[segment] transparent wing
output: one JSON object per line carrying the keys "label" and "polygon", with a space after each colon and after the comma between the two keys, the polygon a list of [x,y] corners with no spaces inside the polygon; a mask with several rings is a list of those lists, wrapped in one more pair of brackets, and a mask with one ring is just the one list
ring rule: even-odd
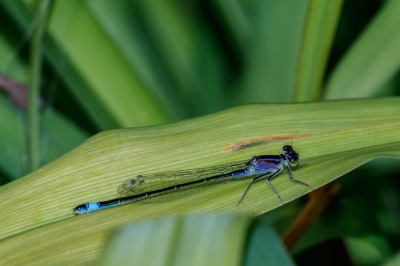
{"label": "transparent wing", "polygon": [[154,196],[148,197],[144,197],[134,202],[137,203],[149,203],[164,202],[176,199],[197,193],[205,189],[218,184],[223,184],[233,179],[229,179],[217,180],[213,180],[209,182],[204,182],[175,190],[170,191],[157,194],[152,195]]}
{"label": "transparent wing", "polygon": [[186,183],[228,173],[245,168],[248,160],[237,162],[210,167],[175,171],[163,172],[139,175],[128,179],[118,187],[117,191],[122,196],[127,196],[139,194],[172,186]]}

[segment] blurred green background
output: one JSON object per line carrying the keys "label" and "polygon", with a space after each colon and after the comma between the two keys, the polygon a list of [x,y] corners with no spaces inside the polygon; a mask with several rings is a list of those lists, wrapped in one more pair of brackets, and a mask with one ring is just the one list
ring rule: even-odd
{"label": "blurred green background", "polygon": [[[400,64],[400,1],[367,0],[337,1],[236,1],[214,0],[205,1],[71,0],[67,1],[57,0],[50,2],[46,33],[43,39],[43,64],[40,87],[40,122],[39,151],[36,155],[40,165],[44,165],[75,147],[94,134],[109,129],[146,126],[168,123],[214,113],[231,107],[254,102],[291,102],[368,97],[399,96],[400,81],[398,71]],[[291,253],[298,265],[376,265],[384,262],[400,250],[400,168],[395,160],[381,160],[370,162],[340,179],[342,190],[328,208],[299,241]],[[31,141],[29,125],[25,123],[27,88],[31,81],[31,42],[35,29],[42,19],[40,9],[45,1],[0,0],[0,183],[4,184],[33,171],[26,145]],[[285,231],[306,200],[302,198],[260,217],[274,224],[280,234]]]}

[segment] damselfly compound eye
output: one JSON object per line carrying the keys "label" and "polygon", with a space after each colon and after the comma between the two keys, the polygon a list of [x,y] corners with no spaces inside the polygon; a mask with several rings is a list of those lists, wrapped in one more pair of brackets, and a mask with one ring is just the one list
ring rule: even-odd
{"label": "damselfly compound eye", "polygon": [[284,145],[282,149],[284,154],[287,154],[291,152],[292,150],[293,152],[293,150],[292,146],[288,145]]}
{"label": "damselfly compound eye", "polygon": [[287,160],[288,160],[290,165],[292,166],[296,166],[299,160],[299,158],[298,154],[293,151],[291,152],[290,153],[286,155]]}

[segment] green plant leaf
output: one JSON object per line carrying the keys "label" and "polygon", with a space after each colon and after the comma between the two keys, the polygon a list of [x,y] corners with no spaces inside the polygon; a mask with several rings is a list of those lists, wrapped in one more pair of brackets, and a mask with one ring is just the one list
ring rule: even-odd
{"label": "green plant leaf", "polygon": [[255,5],[253,3],[245,1],[239,1],[252,30],[245,52],[244,59],[246,67],[242,76],[238,83],[238,89],[234,96],[235,103],[268,102],[289,102],[292,98],[293,91],[297,77],[299,55],[302,42],[302,29],[303,29],[307,12],[308,0],[302,0],[293,2],[277,1],[262,1]]}
{"label": "green plant leaf", "polygon": [[400,66],[400,51],[398,48],[400,45],[400,34],[398,34],[400,27],[400,18],[398,14],[400,10],[400,1],[387,1],[387,2],[352,46],[336,67],[327,82],[325,94],[325,99],[333,99],[359,97],[367,97],[375,95],[394,75],[398,70]]}
{"label": "green plant leaf", "polygon": [[356,265],[376,265],[380,264],[384,261],[390,256],[392,252],[388,240],[381,236],[375,235],[371,235],[367,236],[358,238],[350,237],[345,238],[344,242],[347,250],[352,261]]}
{"label": "green plant leaf", "polygon": [[1,119],[0,127],[2,138],[0,138],[0,148],[3,152],[0,153],[0,162],[1,168],[8,176],[12,178],[16,178],[21,177],[24,173],[24,167],[22,159],[24,152],[24,135],[22,130],[23,126],[23,118],[22,114],[19,114],[15,107],[2,96],[0,96],[0,121]]}
{"label": "green plant leaf", "polygon": [[[156,97],[150,93],[124,57],[119,47],[96,20],[85,2],[75,0],[66,2],[60,1],[54,1],[50,15],[48,29],[49,33],[45,39],[45,54],[73,93],[96,122],[100,126],[106,129],[118,126],[125,127],[164,123],[170,121]],[[0,3],[4,6],[24,31],[34,19],[30,11],[20,0],[12,1],[5,0]]]}
{"label": "green plant leaf", "polygon": [[[252,219],[241,217],[236,217],[229,215],[205,215],[201,216],[195,215],[183,217],[171,217],[154,220],[140,222],[120,229],[109,237],[101,261],[98,265],[127,265],[131,264],[144,265],[159,265],[163,264],[178,265],[237,265],[241,259],[243,252],[246,235]],[[157,250],[156,254],[149,256],[148,250]]]}
{"label": "green plant leaf", "polygon": [[[185,101],[191,113],[202,114],[203,105],[207,104],[206,94],[204,91],[200,71],[197,71],[195,62],[200,59],[199,54],[201,51],[203,43],[210,44],[208,35],[198,34],[203,29],[195,23],[195,16],[188,16],[184,9],[188,7],[180,4],[179,1],[165,1],[157,2],[147,1],[135,1],[135,6],[149,35],[149,38],[159,56],[159,58],[173,80],[177,91]],[[217,90],[221,90],[220,86]],[[204,36],[207,39],[203,40]]]}
{"label": "green plant leaf", "polygon": [[[44,52],[46,57],[77,99],[82,103],[82,107],[87,111],[99,128],[106,129],[114,128],[118,125],[116,120],[104,105],[92,91],[89,85],[65,54],[61,51],[52,38],[50,38],[46,33],[45,40],[45,48]],[[35,23],[34,16],[24,3],[20,0],[10,1],[8,0],[0,1],[3,8],[20,28],[24,35],[23,39],[20,41],[27,42],[32,34],[30,28],[31,23]],[[15,56],[10,57],[17,62],[20,58]],[[14,69],[12,69],[12,76],[15,77]],[[17,47],[21,45],[20,42]]]}
{"label": "green plant leaf", "polygon": [[383,262],[382,266],[396,266],[400,264],[400,252],[397,252],[395,255],[384,263]]}
{"label": "green plant leaf", "polygon": [[[3,152],[0,153],[0,167],[11,179],[16,179],[22,176],[26,171],[26,166],[24,163],[25,151],[24,142],[25,138],[23,132],[24,127],[23,112],[14,106],[0,95],[0,122],[0,131],[2,135],[0,139],[0,148]],[[87,133],[81,130],[69,120],[55,110],[48,108],[41,112],[41,135],[40,148],[41,152],[40,157],[41,163],[46,163],[52,161],[81,143],[90,136]]]}
{"label": "green plant leaf", "polygon": [[320,92],[322,85],[323,78],[329,54],[340,13],[343,1],[329,1],[311,0],[308,4],[307,13],[305,17],[306,21],[303,24],[303,35],[302,35],[296,73],[296,81],[294,85],[294,101],[301,101],[318,100],[320,97]]}
{"label": "green plant leaf", "polygon": [[[258,222],[252,223],[252,218],[228,215],[193,215],[181,217],[171,217],[140,222],[117,230],[108,239],[98,265],[160,265],[164,264],[177,265],[240,265],[243,260],[245,265],[257,265],[261,262],[266,265],[293,265],[280,241],[271,229],[267,226]],[[149,255],[151,250],[158,250],[153,255]]]}
{"label": "green plant leaf", "polygon": [[264,224],[260,223],[255,223],[252,228],[250,233],[245,256],[244,265],[294,265],[287,253],[286,249],[282,247],[281,239],[277,238],[276,233]]}
{"label": "green plant leaf", "polygon": [[[377,100],[359,100],[296,104],[263,104],[238,107],[219,113],[174,124],[142,128],[107,131],[93,137],[77,148],[25,177],[0,188],[0,207],[2,211],[0,234],[0,255],[8,254],[11,250],[19,256],[40,256],[37,252],[47,256],[64,256],[59,251],[64,249],[67,254],[87,261],[96,258],[102,241],[109,230],[133,221],[170,214],[193,212],[208,212],[249,213],[258,215],[281,205],[280,201],[264,182],[258,182],[252,186],[244,201],[253,208],[243,204],[235,207],[249,180],[244,180],[217,185],[201,192],[168,202],[126,205],[75,217],[72,208],[87,201],[100,201],[119,197],[115,190],[124,180],[141,173],[196,168],[246,159],[258,154],[272,154],[280,151],[283,145],[292,143],[302,160],[307,166],[293,171],[294,177],[316,188],[333,180],[372,159],[383,157],[400,158],[399,116],[400,98],[390,98]],[[284,200],[288,202],[308,192],[306,187],[294,184],[283,174],[271,181]],[[49,237],[55,240],[49,242]]]}
{"label": "green plant leaf", "polygon": [[152,45],[147,41],[146,36],[141,27],[139,16],[134,12],[137,12],[135,1],[124,1],[93,0],[86,1],[87,5],[94,17],[105,32],[119,49],[121,53],[128,63],[133,72],[135,72],[144,84],[143,86],[159,99],[160,103],[175,120],[181,120],[188,117],[187,110],[185,101],[174,90],[174,86],[166,76],[165,69],[160,68],[159,59],[152,49],[148,47]]}
{"label": "green plant leaf", "polygon": [[[11,179],[15,179],[21,177],[27,172],[25,139],[24,132],[25,127],[24,118],[24,110],[20,109],[12,103],[12,101],[0,93],[0,130],[1,134],[0,143],[0,148],[3,152],[0,153],[0,167],[5,174]],[[50,103],[43,108],[40,112],[41,119],[40,128],[40,152],[38,155],[41,165],[47,163],[75,147],[90,136],[58,111],[52,108]],[[0,65],[0,71],[13,80],[25,84],[28,80],[27,64],[17,55],[19,47],[17,43],[22,42],[14,36],[14,38],[9,38],[0,31],[0,58],[4,59]],[[17,31],[16,27],[9,30]]]}
{"label": "green plant leaf", "polygon": [[113,114],[118,124],[123,127],[165,123],[169,120],[155,98],[145,88],[143,84],[121,53],[119,48],[112,39],[97,21],[93,17],[90,10],[85,2],[73,0],[74,1],[56,1],[53,6],[51,16],[49,20],[49,33],[68,57],[68,58],[87,82],[96,96],[104,105],[106,109]]}
{"label": "green plant leaf", "polygon": [[228,36],[231,45],[235,51],[240,57],[244,51],[248,46],[249,42],[253,36],[253,30],[250,24],[251,16],[249,19],[245,14],[240,1],[229,1],[217,0],[215,1],[209,1],[209,3],[213,8],[218,15],[218,16],[222,21],[222,25],[224,26],[224,30]]}

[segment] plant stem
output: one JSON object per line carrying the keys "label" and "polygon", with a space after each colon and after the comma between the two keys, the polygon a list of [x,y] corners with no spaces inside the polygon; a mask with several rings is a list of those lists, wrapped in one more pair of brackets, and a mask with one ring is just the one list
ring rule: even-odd
{"label": "plant stem", "polygon": [[329,204],[332,200],[335,195],[339,192],[340,186],[338,182],[332,182],[314,191],[309,194],[309,199],[306,205],[302,210],[295,220],[288,229],[287,229],[282,238],[282,241],[288,250],[290,250],[298,240]]}
{"label": "plant stem", "polygon": [[39,17],[38,24],[35,28],[32,41],[31,50],[31,54],[30,88],[28,94],[28,101],[26,119],[26,136],[27,144],[28,166],[30,172],[38,168],[40,163],[39,159],[40,157],[40,133],[39,126],[40,128],[39,111],[39,100],[41,68],[42,66],[43,48],[42,41],[47,23],[49,8],[52,0],[44,0],[39,3],[37,10]]}

